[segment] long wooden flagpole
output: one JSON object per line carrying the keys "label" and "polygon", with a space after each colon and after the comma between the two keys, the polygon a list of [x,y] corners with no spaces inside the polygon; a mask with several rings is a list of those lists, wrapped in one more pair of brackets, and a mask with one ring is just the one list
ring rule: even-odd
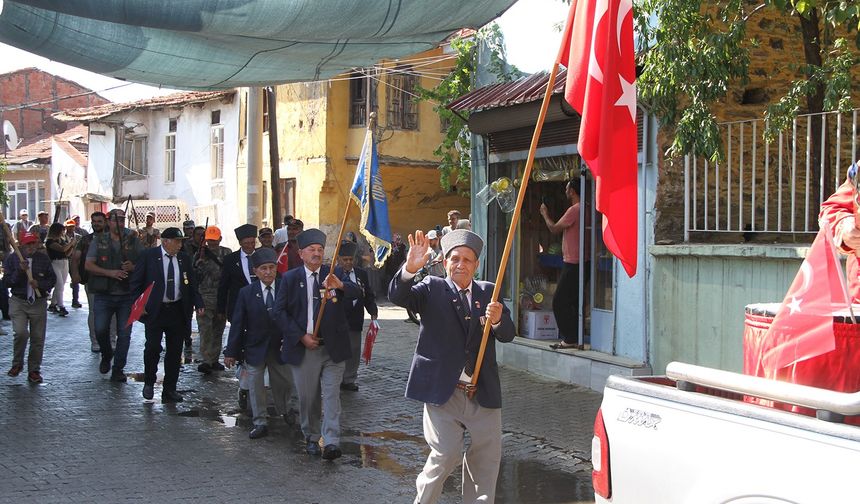
{"label": "long wooden flagpole", "polygon": [[[348,191],[346,206],[342,222],[337,239],[331,265],[330,274],[333,274],[335,267],[348,218],[352,205],[352,199]],[[327,301],[326,295],[321,295],[321,306],[314,326],[313,337],[316,340]],[[369,116],[368,129],[372,133],[375,127],[376,119],[376,112],[372,112]],[[371,161],[369,157],[365,157],[367,163]],[[371,182],[366,180],[365,183]]]}
{"label": "long wooden flagpole", "polygon": [[[15,254],[18,256],[19,262],[23,263],[25,259],[20,251],[19,247],[13,233],[6,223],[5,216],[0,212],[0,225],[3,229],[2,231],[5,235]],[[33,282],[32,270],[29,268],[25,270],[29,282]],[[37,296],[41,296],[41,292],[38,287],[34,287],[34,291]]]}
{"label": "long wooden flagpole", "polygon": [[[547,86],[529,149],[527,161],[522,175],[521,182],[505,245],[501,259],[491,301],[496,302],[499,297],[515,234],[517,228],[525,194],[530,178],[536,151],[549,106],[559,67],[566,46],[565,41],[570,39],[571,22],[568,22],[557,57],[550,73]],[[475,396],[476,387],[485,353],[491,327],[490,323],[485,323],[483,327],[483,334],[473,374],[467,390],[469,397]]]}

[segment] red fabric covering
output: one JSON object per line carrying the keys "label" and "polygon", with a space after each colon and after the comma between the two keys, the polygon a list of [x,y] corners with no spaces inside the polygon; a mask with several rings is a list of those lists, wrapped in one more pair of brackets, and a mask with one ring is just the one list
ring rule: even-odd
{"label": "red fabric covering", "polygon": [[[827,220],[838,236],[838,232],[842,220],[846,218],[854,218],[853,188],[848,180],[838,188],[836,192],[823,202],[821,206],[820,219]],[[849,293],[853,303],[860,303],[860,267],[858,267],[858,258],[854,253],[847,256],[846,264]],[[842,252],[848,254],[851,252],[843,247]]]}
{"label": "red fabric covering", "polygon": [[[775,375],[766,372],[761,360],[763,339],[774,318],[769,316],[746,314],[743,341],[743,370],[744,374],[769,378],[804,385],[842,392],[852,392],[860,391],[860,324],[833,322],[836,349],[832,351],[794,364],[776,371]],[[745,401],[812,416],[816,415],[813,410],[747,396]],[[849,417],[845,422],[860,426],[860,417]]]}
{"label": "red fabric covering", "polygon": [[134,302],[129,318],[125,327],[131,326],[136,321],[140,318],[148,301],[154,285],[153,281]]}
{"label": "red fabric covering", "polygon": [[372,351],[379,328],[379,324],[375,321],[371,321],[370,326],[367,332],[364,347],[362,354],[365,364],[369,364],[372,355]]}

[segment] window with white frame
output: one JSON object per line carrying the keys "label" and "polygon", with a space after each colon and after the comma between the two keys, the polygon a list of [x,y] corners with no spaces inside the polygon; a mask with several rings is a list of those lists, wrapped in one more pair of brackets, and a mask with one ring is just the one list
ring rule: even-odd
{"label": "window with white frame", "polygon": [[121,173],[123,177],[138,177],[147,175],[147,136],[131,136],[123,139],[120,163],[121,163]]}
{"label": "window with white frame", "polygon": [[29,180],[31,181],[10,181],[6,182],[8,200],[7,204],[3,205],[4,215],[8,216],[13,219],[17,217],[21,209],[26,209],[31,216],[35,216],[37,212],[43,208],[45,198],[43,181]]}
{"label": "window with white frame", "polygon": [[213,111],[211,115],[210,153],[210,158],[212,169],[212,179],[222,179],[224,175],[223,171],[224,165],[224,127],[220,122],[220,110],[218,111]]}
{"label": "window with white frame", "polygon": [[176,144],[176,129],[177,123],[176,119],[170,119],[169,124],[168,133],[165,138],[165,182],[170,183],[175,181]]}

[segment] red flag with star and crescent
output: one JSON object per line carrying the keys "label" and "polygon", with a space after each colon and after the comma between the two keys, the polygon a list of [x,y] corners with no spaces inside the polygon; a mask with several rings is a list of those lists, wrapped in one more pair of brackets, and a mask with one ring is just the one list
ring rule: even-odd
{"label": "red flag with star and crescent", "polygon": [[819,232],[788,291],[782,304],[761,343],[761,365],[765,376],[776,376],[776,371],[801,361],[833,351],[836,347],[833,324],[833,312],[844,312],[850,308],[850,300],[840,261],[833,240],[833,232],[827,220],[822,220]]}
{"label": "red flag with star and crescent", "polygon": [[155,282],[153,281],[135,301],[132,306],[129,318],[125,327],[131,326],[135,321],[139,320],[142,315],[151,293]]}
{"label": "red flag with star and crescent", "polygon": [[636,273],[638,250],[638,223],[636,102],[632,0],[573,0],[567,20],[561,61],[567,68],[565,99],[582,117],[577,145],[580,154],[594,175],[596,182],[596,208],[603,216],[603,237],[605,245],[621,262],[629,277]]}

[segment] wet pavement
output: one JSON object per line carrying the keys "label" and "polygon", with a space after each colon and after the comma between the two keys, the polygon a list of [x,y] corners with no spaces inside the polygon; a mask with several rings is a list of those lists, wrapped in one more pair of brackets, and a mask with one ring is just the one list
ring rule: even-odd
{"label": "wet pavement", "polygon": [[[0,503],[130,502],[381,503],[412,502],[415,478],[428,454],[421,427],[422,405],[402,397],[418,327],[406,321],[405,310],[391,306],[380,306],[381,329],[370,365],[359,368],[359,392],[343,392],[343,457],[332,463],[305,454],[299,428],[271,415],[268,438],[249,441],[250,417],[237,409],[235,373],[229,371],[202,376],[193,365],[183,365],[178,386],[186,401],[172,406],[142,399],[143,327],[135,324],[127,368],[128,384],[114,384],[98,372],[99,355],[90,352],[85,307],[62,319],[50,313],[42,373],[45,380],[40,386],[27,383],[26,371],[14,379],[5,375],[12,353],[11,324],[0,325],[9,334],[0,337]],[[502,368],[503,406],[503,456],[496,502],[502,503],[592,503],[590,452],[593,420],[600,402],[600,395],[580,387],[548,381],[523,372]],[[441,503],[459,502],[459,470],[448,479]]]}

